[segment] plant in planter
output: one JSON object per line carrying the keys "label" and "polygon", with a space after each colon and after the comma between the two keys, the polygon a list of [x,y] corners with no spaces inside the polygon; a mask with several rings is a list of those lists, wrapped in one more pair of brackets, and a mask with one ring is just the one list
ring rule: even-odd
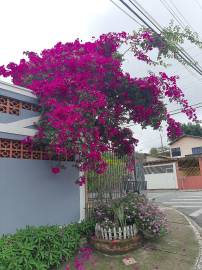
{"label": "plant in planter", "polygon": [[141,237],[139,233],[138,235],[138,230],[136,224],[134,223],[134,219],[131,218],[128,212],[127,201],[129,199],[127,195],[126,197],[119,199],[113,200],[109,203],[102,203],[97,206],[94,211],[94,217],[96,222],[95,231],[95,237],[91,238],[91,242],[96,249],[105,253],[112,254],[120,254],[128,252],[136,247],[140,245]]}
{"label": "plant in planter", "polygon": [[96,222],[95,231],[95,236],[91,238],[91,242],[96,249],[105,253],[114,254],[125,253],[139,246],[141,242],[142,236],[145,238],[156,238],[164,235],[167,231],[166,219],[164,213],[156,206],[149,201],[148,201],[146,197],[142,195],[132,194],[128,194],[128,195],[120,199],[113,200],[109,203],[102,203],[97,206],[94,211],[94,217]]}

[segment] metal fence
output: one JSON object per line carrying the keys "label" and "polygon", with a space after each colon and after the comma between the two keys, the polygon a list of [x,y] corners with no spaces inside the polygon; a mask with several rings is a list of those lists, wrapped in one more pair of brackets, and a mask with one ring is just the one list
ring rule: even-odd
{"label": "metal fence", "polygon": [[201,176],[200,169],[199,159],[200,158],[192,156],[194,157],[190,157],[184,158],[178,161],[178,165],[179,171],[182,177],[183,176]]}
{"label": "metal fence", "polygon": [[144,178],[144,171],[143,166],[141,162],[137,161],[133,172],[130,172],[127,167],[129,161],[127,156],[119,156],[114,153],[105,153],[104,158],[108,164],[108,168],[106,172],[100,175],[93,172],[89,172],[87,176],[88,182],[87,180],[86,193],[86,212],[88,216],[91,211],[98,203],[112,201],[110,200],[120,198],[130,192],[136,192],[140,193],[141,191],[146,189],[146,182]]}

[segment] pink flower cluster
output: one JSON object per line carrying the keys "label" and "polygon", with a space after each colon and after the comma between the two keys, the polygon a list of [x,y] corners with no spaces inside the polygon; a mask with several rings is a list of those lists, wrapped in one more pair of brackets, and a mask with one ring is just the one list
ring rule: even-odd
{"label": "pink flower cluster", "polygon": [[[96,266],[96,262],[94,257],[93,256],[93,251],[90,247],[86,246],[80,248],[78,253],[76,257],[74,259],[74,265],[75,269],[80,270],[85,270],[85,263],[87,262],[91,264],[94,268]],[[69,270],[71,269],[69,263],[64,270]]]}
{"label": "pink flower cluster", "polygon": [[56,174],[60,173],[60,168],[58,167],[52,167],[52,173]]}
{"label": "pink flower cluster", "polygon": [[168,223],[165,214],[155,205],[150,202],[139,202],[137,208],[137,216],[139,229],[143,231],[148,232],[152,235],[155,236],[159,236],[163,235],[168,232]]}
{"label": "pink flower cluster", "polygon": [[136,58],[150,63],[147,53],[157,45],[152,45],[155,41],[150,32],[144,32],[131,36],[125,33],[110,33],[88,42],[83,43],[77,40],[63,44],[58,42],[53,48],[44,50],[39,54],[32,52],[25,52],[27,59],[21,59],[19,64],[9,63],[6,67],[0,66],[0,75],[6,77],[11,76],[14,84],[32,89],[38,97],[41,110],[41,118],[37,124],[38,128],[38,134],[33,138],[34,142],[41,142],[49,147],[55,154],[70,157],[75,156],[81,171],[92,170],[102,174],[107,168],[107,164],[102,158],[102,153],[113,150],[119,153],[132,155],[137,142],[130,129],[121,127],[123,123],[141,124],[143,128],[149,125],[156,129],[161,125],[162,121],[167,120],[168,124],[168,136],[172,138],[179,135],[179,125],[168,115],[164,101],[164,97],[169,97],[170,103],[174,101],[182,105],[182,110],[191,120],[196,118],[194,110],[187,103],[182,92],[176,85],[176,77],[168,77],[165,73],[161,73],[157,76],[152,74],[144,78],[133,78],[122,70],[122,60],[118,51],[122,43],[131,44],[135,42],[141,45],[142,51],[132,48]]}
{"label": "pink flower cluster", "polygon": [[76,185],[77,183],[80,187],[81,186],[85,185],[86,181],[86,177],[85,176],[81,176],[76,182]]}

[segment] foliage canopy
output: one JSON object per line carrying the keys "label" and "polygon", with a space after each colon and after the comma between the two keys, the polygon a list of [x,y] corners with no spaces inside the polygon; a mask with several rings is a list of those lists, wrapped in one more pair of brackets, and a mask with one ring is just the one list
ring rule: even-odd
{"label": "foliage canopy", "polygon": [[[175,102],[182,106],[182,111],[187,115],[189,120],[195,120],[196,116],[193,108],[189,106],[182,91],[177,85],[177,76],[168,76],[165,72],[161,72],[157,75],[151,74],[143,78],[132,77],[122,70],[122,58],[118,50],[122,44],[128,45],[135,58],[151,65],[157,63],[162,64],[162,60],[159,56],[155,62],[148,57],[148,53],[154,49],[159,49],[159,55],[166,57],[176,56],[168,54],[172,50],[171,46],[164,37],[167,34],[157,35],[147,29],[142,29],[137,33],[130,35],[124,32],[103,34],[97,39],[93,38],[92,41],[83,43],[79,40],[63,44],[59,42],[53,48],[44,50],[39,54],[32,52],[25,52],[27,59],[21,59],[19,64],[13,63],[0,67],[0,74],[6,77],[11,76],[14,84],[29,88],[38,96],[41,109],[41,118],[37,124],[38,132],[32,140],[36,143],[43,143],[58,155],[77,156],[77,163],[82,171],[93,170],[100,174],[106,170],[107,165],[102,157],[103,153],[112,150],[121,154],[133,155],[135,145],[137,141],[129,128],[124,128],[123,124],[133,123],[139,124],[145,129],[148,125],[157,130],[163,121],[167,122],[167,136],[172,139],[181,134],[180,123],[176,122],[168,113],[164,99],[166,96],[170,102]],[[172,37],[179,36],[178,42],[187,37],[179,34],[177,27]]]}

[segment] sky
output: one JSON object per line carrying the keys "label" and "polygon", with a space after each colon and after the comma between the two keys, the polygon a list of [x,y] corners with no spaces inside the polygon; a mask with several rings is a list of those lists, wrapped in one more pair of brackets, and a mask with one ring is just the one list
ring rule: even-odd
{"label": "sky", "polygon": [[[1,30],[0,53],[0,65],[6,64],[11,61],[18,62],[23,56],[23,51],[32,51],[39,52],[45,48],[50,48],[59,41],[64,42],[72,41],[79,38],[85,41],[90,40],[92,36],[98,36],[103,33],[124,31],[131,32],[138,29],[139,25],[128,17],[108,0],[23,0],[0,0],[1,13],[0,20]],[[182,65],[175,61],[169,61],[172,65],[165,70],[170,75],[180,75],[179,83],[191,105],[202,101],[202,77],[190,70],[189,71]],[[174,3],[192,27],[199,35],[202,40],[202,0],[166,0]],[[132,126],[134,135],[139,141],[137,150],[141,152],[148,152],[151,147],[157,147],[161,146],[160,133],[163,139],[163,146],[167,145],[166,129],[164,125],[161,131],[154,131],[150,128],[143,130],[138,126]],[[137,0],[162,26],[167,26],[172,18],[172,16],[162,4],[161,0]],[[123,66],[124,70],[136,77],[141,77],[146,75],[151,68],[146,65],[135,60],[129,53]],[[202,51],[190,44],[186,44],[185,47],[187,52],[202,65]],[[186,117],[181,114],[176,114],[175,119],[181,122],[187,122]],[[197,109],[198,120],[202,120],[202,108]],[[169,111],[177,108],[175,104],[170,104]],[[156,73],[164,68],[159,69],[154,69]],[[10,81],[9,79],[1,78],[1,80]],[[113,1],[120,5],[118,0]]]}

